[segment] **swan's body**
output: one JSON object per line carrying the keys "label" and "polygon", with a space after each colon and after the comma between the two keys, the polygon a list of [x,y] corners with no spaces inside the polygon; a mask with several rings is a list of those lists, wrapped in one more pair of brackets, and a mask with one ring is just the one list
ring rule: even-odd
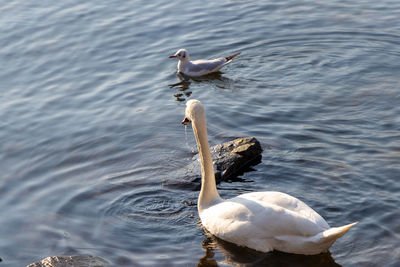
{"label": "swan's body", "polygon": [[190,61],[189,53],[184,49],[180,49],[174,55],[168,56],[171,58],[178,58],[179,60],[177,67],[179,72],[185,74],[185,75],[194,77],[209,74],[214,72],[218,72],[221,68],[232,61],[240,52],[227,57],[223,57],[215,59],[209,60],[200,60]]}
{"label": "swan's body", "polygon": [[243,194],[231,199],[223,200],[217,192],[211,156],[209,149],[204,108],[200,101],[190,99],[187,103],[185,120],[181,123],[186,124],[192,122],[194,133],[199,150],[202,169],[202,183],[198,201],[198,212],[203,225],[210,233],[224,240],[263,252],[275,250],[291,253],[310,255],[326,251],[334,242],[338,238],[345,234],[355,223],[339,227],[330,228],[326,221],[317,213],[303,202],[296,198],[281,192],[256,192]]}

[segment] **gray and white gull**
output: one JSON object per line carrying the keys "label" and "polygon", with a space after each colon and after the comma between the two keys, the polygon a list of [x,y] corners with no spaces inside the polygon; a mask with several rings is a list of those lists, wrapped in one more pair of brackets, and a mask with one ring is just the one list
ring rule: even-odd
{"label": "gray and white gull", "polygon": [[234,54],[230,56],[207,60],[198,60],[190,61],[190,59],[188,51],[184,49],[180,49],[174,54],[168,57],[171,58],[178,58],[179,61],[177,67],[179,72],[185,75],[193,77],[200,76],[212,73],[217,72],[223,67],[231,62],[236,56],[240,54],[240,52]]}

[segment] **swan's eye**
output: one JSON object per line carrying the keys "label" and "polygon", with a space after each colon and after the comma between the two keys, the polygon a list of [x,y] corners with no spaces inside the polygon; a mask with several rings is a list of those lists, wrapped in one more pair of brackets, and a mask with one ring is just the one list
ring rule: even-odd
{"label": "swan's eye", "polygon": [[182,56],[184,59],[186,55],[184,54]]}

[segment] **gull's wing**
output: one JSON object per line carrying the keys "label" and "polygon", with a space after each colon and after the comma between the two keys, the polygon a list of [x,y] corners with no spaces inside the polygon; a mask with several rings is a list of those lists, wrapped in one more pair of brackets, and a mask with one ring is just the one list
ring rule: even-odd
{"label": "gull's wing", "polygon": [[191,63],[188,67],[188,72],[192,74],[202,75],[213,72],[217,71],[224,66],[227,62],[228,61],[224,58],[217,58],[219,59],[209,60],[198,60],[190,62]]}

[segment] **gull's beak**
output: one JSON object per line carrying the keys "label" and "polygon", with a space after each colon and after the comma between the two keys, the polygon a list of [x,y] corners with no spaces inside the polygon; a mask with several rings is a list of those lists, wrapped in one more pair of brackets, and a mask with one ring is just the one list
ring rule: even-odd
{"label": "gull's beak", "polygon": [[174,55],[170,55],[169,58],[176,58],[178,56]]}
{"label": "gull's beak", "polygon": [[185,117],[181,123],[181,124],[186,125],[190,124],[191,121],[186,117]]}

